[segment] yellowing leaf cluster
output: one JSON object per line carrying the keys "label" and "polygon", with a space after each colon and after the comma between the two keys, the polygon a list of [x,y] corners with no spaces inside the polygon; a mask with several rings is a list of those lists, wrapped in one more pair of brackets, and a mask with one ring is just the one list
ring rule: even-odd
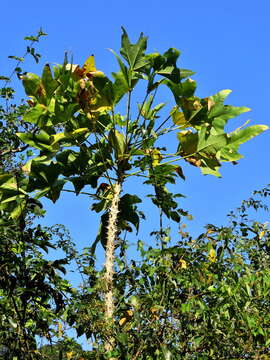
{"label": "yellowing leaf cluster", "polygon": [[187,264],[185,260],[184,259],[180,259],[179,262],[179,268],[182,269],[187,269]]}
{"label": "yellowing leaf cluster", "polygon": [[216,257],[216,253],[214,249],[212,247],[209,252],[208,257],[209,261],[214,263],[214,261],[215,263],[217,259]]}
{"label": "yellowing leaf cluster", "polygon": [[131,310],[126,310],[125,312],[125,316],[123,317],[119,320],[119,324],[120,326],[124,326],[132,317],[133,315],[133,311]]}

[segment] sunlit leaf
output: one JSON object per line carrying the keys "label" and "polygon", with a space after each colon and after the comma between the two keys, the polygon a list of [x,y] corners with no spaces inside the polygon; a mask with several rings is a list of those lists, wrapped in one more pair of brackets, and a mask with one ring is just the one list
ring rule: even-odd
{"label": "sunlit leaf", "polygon": [[84,69],[85,73],[88,73],[95,72],[96,70],[95,64],[94,55],[90,55],[92,56],[89,56],[87,60],[85,62],[83,66],[83,71]]}
{"label": "sunlit leaf", "polygon": [[186,119],[185,118],[184,113],[179,111],[177,107],[173,108],[170,114],[171,114],[174,124],[182,127],[183,128],[190,126],[190,125]]}
{"label": "sunlit leaf", "polygon": [[117,155],[121,157],[124,154],[125,150],[125,140],[124,135],[117,130],[111,130],[109,134],[109,140]]}
{"label": "sunlit leaf", "polygon": [[28,73],[21,79],[23,79],[23,83],[25,91],[28,96],[36,96],[41,94],[42,92],[42,87],[41,78],[38,76],[32,73]]}
{"label": "sunlit leaf", "polygon": [[46,106],[42,104],[37,104],[37,105],[31,108],[25,113],[24,118],[23,116],[24,121],[32,123],[39,125],[41,125],[41,117],[45,116],[48,112],[48,110]]}
{"label": "sunlit leaf", "polygon": [[42,84],[45,90],[47,98],[51,98],[54,92],[59,85],[58,81],[57,81],[53,78],[51,70],[49,64],[46,64],[44,67],[42,75]]}
{"label": "sunlit leaf", "polygon": [[187,264],[185,260],[184,259],[180,259],[179,261],[179,265],[180,269],[187,269]]}
{"label": "sunlit leaf", "polygon": [[143,68],[148,62],[144,55],[145,50],[147,45],[147,37],[144,37],[143,33],[141,33],[137,43],[133,44],[131,44],[128,36],[126,30],[122,27],[123,34],[122,35],[122,40],[121,44],[122,46],[120,50],[121,55],[125,58],[129,65],[132,70],[139,70]]}
{"label": "sunlit leaf", "polygon": [[234,161],[238,160],[243,156],[239,154],[238,153],[238,149],[240,145],[257,136],[263,132],[269,129],[269,127],[265,125],[253,125],[241,130],[233,132],[229,134],[229,141],[227,146],[220,150],[220,158],[225,161]]}
{"label": "sunlit leaf", "polygon": [[216,262],[217,258],[216,257],[216,253],[214,249],[212,248],[211,248],[208,255],[208,258],[210,262]]}

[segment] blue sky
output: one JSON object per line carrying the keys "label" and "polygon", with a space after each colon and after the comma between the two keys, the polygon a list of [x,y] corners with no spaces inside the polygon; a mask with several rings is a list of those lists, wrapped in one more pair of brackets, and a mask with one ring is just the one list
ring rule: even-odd
{"label": "blue sky", "polygon": [[[61,63],[65,50],[73,55],[75,63],[83,64],[88,55],[95,54],[97,67],[107,73],[117,70],[116,61],[107,49],[111,48],[117,51],[120,46],[121,26],[125,27],[133,41],[143,32],[149,37],[148,52],[162,52],[171,47],[179,48],[182,53],[180,66],[196,71],[194,78],[198,84],[198,96],[211,95],[222,89],[233,89],[227,102],[233,105],[250,107],[253,111],[236,120],[230,120],[234,129],[249,118],[252,124],[270,124],[269,106],[270,84],[269,62],[270,64],[270,23],[269,18],[270,4],[267,0],[247,1],[183,1],[179,0],[157,1],[140,0],[132,2],[120,0],[79,1],[17,1],[1,2],[0,40],[1,44],[0,67],[0,75],[8,75],[13,64],[7,59],[8,55],[22,55],[24,51],[23,37],[32,34],[41,27],[48,34],[38,46],[38,51],[42,54],[41,65],[45,63]],[[242,146],[241,152],[244,156],[237,166],[227,165],[223,166],[221,179],[201,175],[198,169],[186,165],[186,182],[178,181],[175,190],[188,196],[181,205],[193,214],[194,220],[188,224],[192,233],[199,233],[206,223],[224,223],[228,212],[240,204],[241,200],[248,197],[253,190],[260,188],[270,182],[269,171],[269,152],[270,130],[257,138]],[[91,203],[88,198],[76,198],[69,194],[62,197],[56,205],[45,202],[47,210],[46,224],[63,223],[70,229],[72,237],[79,247],[89,246],[94,239],[98,225],[95,217],[91,216],[89,209]],[[151,222],[142,226],[141,239],[151,231],[156,222],[148,200],[145,209]],[[27,70],[34,72],[41,72],[41,66],[35,66],[30,62],[26,62]],[[132,193],[144,193],[145,189],[140,190],[132,184],[127,189]]]}

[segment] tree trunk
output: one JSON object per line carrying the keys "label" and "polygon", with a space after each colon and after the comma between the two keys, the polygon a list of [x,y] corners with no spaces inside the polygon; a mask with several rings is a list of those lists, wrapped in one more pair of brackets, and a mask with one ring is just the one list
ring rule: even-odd
{"label": "tree trunk", "polygon": [[107,323],[109,336],[107,341],[105,344],[105,349],[107,352],[113,350],[114,346],[114,338],[110,329],[113,324],[113,320],[114,310],[115,306],[113,296],[113,282],[115,253],[115,245],[117,234],[117,219],[119,211],[119,201],[121,189],[121,185],[118,181],[114,186],[114,194],[111,206],[109,210],[109,215],[107,233],[106,255],[105,266],[105,274],[104,278],[105,282],[105,318]]}

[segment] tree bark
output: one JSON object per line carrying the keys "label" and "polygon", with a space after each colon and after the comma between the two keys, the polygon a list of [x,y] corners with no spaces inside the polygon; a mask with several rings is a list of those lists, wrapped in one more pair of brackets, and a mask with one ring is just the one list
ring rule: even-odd
{"label": "tree bark", "polygon": [[107,341],[105,344],[105,350],[108,352],[113,350],[115,341],[110,329],[113,324],[113,318],[115,306],[114,302],[113,293],[113,278],[114,272],[115,250],[115,244],[117,236],[118,229],[117,228],[117,221],[119,210],[119,202],[121,189],[121,185],[118,181],[114,186],[114,194],[111,206],[109,210],[109,215],[107,233],[107,239],[105,259],[105,274],[104,278],[105,282],[105,318],[107,323],[109,336]]}

